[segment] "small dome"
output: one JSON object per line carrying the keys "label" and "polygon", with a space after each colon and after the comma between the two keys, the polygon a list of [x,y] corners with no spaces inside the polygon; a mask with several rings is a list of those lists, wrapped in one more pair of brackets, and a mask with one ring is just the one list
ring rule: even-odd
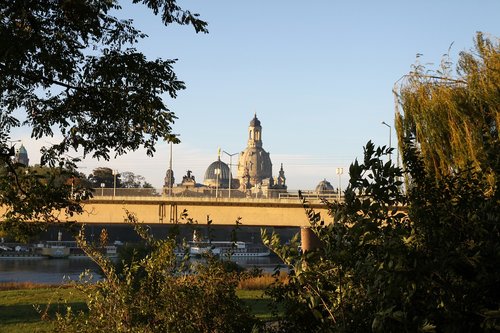
{"label": "small dome", "polygon": [[330,182],[329,182],[325,179],[319,183],[316,187],[315,191],[318,193],[324,193],[333,192],[334,190],[334,189]]}
{"label": "small dome", "polygon": [[226,186],[229,184],[229,180],[230,170],[227,164],[223,162],[219,159],[209,165],[205,173],[204,178],[204,184],[208,186],[215,186],[218,180],[220,186]]}
{"label": "small dome", "polygon": [[261,125],[261,124],[256,115],[257,114],[255,114],[253,119],[251,120],[250,125],[250,126],[255,127],[260,127]]}

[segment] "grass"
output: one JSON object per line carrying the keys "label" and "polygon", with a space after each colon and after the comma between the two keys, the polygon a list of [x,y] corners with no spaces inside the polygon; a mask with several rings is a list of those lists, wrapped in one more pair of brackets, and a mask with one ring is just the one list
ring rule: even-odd
{"label": "grass", "polygon": [[[54,325],[49,321],[41,319],[49,304],[51,305],[48,312],[46,314],[47,318],[54,318],[56,312],[64,313],[66,306],[70,305],[73,309],[78,311],[86,308],[83,295],[78,291],[71,287],[30,284],[0,284],[0,332],[5,333],[34,332],[54,332]],[[269,307],[270,301],[269,297],[265,295],[264,290],[249,289],[237,289],[237,295],[252,312],[256,317],[262,320],[269,320],[273,318]]]}
{"label": "grass", "polygon": [[[0,289],[0,332],[4,333],[35,332],[52,332],[54,329],[50,321],[43,321],[41,318],[50,303],[52,305],[46,314],[47,318],[54,318],[56,312],[64,312],[65,307],[70,305],[75,309],[85,309],[84,296],[80,294],[74,288],[48,287],[44,285],[38,287],[34,286],[29,286],[25,289],[19,289],[23,285],[12,286],[14,289],[5,290],[6,286],[1,284]],[[66,304],[64,300],[69,300],[70,303]]]}
{"label": "grass", "polygon": [[[267,288],[276,281],[276,277],[270,274],[264,274],[259,276],[253,277],[240,281],[238,288],[244,290],[263,290]],[[277,279],[282,283],[286,283],[288,278],[288,274],[282,271]]]}

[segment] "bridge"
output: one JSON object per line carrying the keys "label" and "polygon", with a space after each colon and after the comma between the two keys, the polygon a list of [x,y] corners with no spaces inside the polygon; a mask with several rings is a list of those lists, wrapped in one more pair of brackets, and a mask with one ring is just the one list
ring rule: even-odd
{"label": "bridge", "polygon": [[[274,198],[242,198],[220,197],[183,197],[152,195],[126,196],[106,195],[97,195],[82,204],[84,212],[78,215],[74,215],[70,220],[78,223],[90,225],[94,224],[105,225],[122,224],[126,222],[126,212],[134,213],[140,223],[159,225],[167,225],[177,223],[186,223],[187,219],[183,217],[185,211],[188,218],[200,225],[207,224],[208,219],[212,220],[212,225],[220,225],[235,226],[238,219],[242,226],[273,227],[301,227],[301,236],[302,248],[306,250],[318,246],[317,237],[312,234],[307,216],[299,196],[288,193],[286,196]],[[306,195],[309,206],[322,216],[326,223],[334,221],[329,215],[326,207],[321,201],[320,195]],[[62,211],[53,213],[62,221],[66,220]],[[4,208],[0,207],[0,217],[4,212]]]}
{"label": "bridge", "polygon": [[[241,218],[240,222],[246,226],[294,226],[301,227],[310,225],[302,204],[298,198],[227,198],[148,196],[97,196],[83,203],[84,213],[73,217],[78,223],[94,224],[111,224],[124,223],[127,210],[137,216],[138,221],[148,224],[157,224],[186,223],[182,218],[183,212],[187,211],[188,217],[199,224],[206,224],[208,216],[214,225],[235,225],[238,218]],[[309,203],[310,207],[321,214],[325,221],[331,220],[325,207],[318,198],[312,198]]]}

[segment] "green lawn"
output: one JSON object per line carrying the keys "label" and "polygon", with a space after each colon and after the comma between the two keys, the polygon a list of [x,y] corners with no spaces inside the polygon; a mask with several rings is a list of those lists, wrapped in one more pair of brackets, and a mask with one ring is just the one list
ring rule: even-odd
{"label": "green lawn", "polygon": [[[54,318],[55,312],[63,312],[67,305],[71,305],[73,309],[80,310],[85,308],[84,296],[72,288],[66,288],[48,287],[50,288],[7,290],[0,290],[0,332],[5,333],[40,332],[53,332],[53,327],[49,321],[44,321],[41,318],[46,309],[48,304],[52,305],[47,313],[49,318]],[[265,320],[271,318],[271,313],[268,306],[269,300],[264,294],[263,290],[238,290],[237,294],[247,306],[251,308],[253,313],[257,318]],[[66,305],[66,301],[71,302]]]}
{"label": "green lawn", "polygon": [[[84,297],[75,290],[71,288],[59,288],[54,287],[50,288],[32,289],[4,290],[0,291],[0,332],[4,333],[37,332],[53,332],[53,327],[49,321],[43,321],[41,318],[46,310],[48,304],[52,304],[47,314],[49,318],[53,318],[56,311],[63,312],[66,306],[70,305],[75,309],[84,309],[85,305],[83,301]],[[72,303],[66,304],[65,299]]]}

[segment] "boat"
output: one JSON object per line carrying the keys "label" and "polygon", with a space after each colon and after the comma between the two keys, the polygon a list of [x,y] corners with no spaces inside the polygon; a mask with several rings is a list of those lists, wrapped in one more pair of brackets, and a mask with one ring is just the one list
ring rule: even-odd
{"label": "boat", "polygon": [[[43,256],[51,258],[78,258],[87,257],[86,253],[77,245],[76,241],[48,241],[43,244],[37,244],[35,247],[35,253],[39,253]],[[110,258],[114,258],[118,257],[117,246],[113,245],[105,246],[100,249],[100,250],[104,255]]]}
{"label": "boat", "polygon": [[200,256],[209,253],[219,256],[242,257],[261,257],[270,255],[269,249],[261,245],[239,241],[231,242],[233,241],[226,241],[196,242],[188,242],[189,251],[192,256]]}
{"label": "boat", "polygon": [[50,246],[43,247],[42,246],[41,251],[42,256],[45,256],[51,258],[68,258],[70,254],[70,248],[63,245],[52,245]]}
{"label": "boat", "polygon": [[217,256],[234,257],[261,257],[270,255],[270,250],[262,245],[240,241],[207,241],[202,238],[196,230],[193,233],[192,241],[188,242],[189,252],[191,256],[199,256],[210,253]]}

